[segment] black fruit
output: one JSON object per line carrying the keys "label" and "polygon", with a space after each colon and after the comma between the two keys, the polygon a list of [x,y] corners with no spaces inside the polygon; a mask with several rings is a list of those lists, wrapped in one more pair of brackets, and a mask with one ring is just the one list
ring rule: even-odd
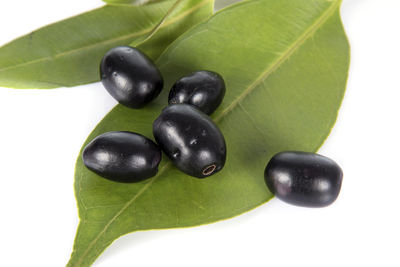
{"label": "black fruit", "polygon": [[213,113],[221,103],[225,94],[225,84],[223,78],[217,73],[209,71],[197,71],[178,80],[173,86],[169,94],[169,104],[176,104],[181,103],[190,104],[195,106],[205,113],[209,115]]}
{"label": "black fruit", "polygon": [[104,86],[111,95],[120,103],[131,108],[140,108],[158,96],[163,87],[163,79],[158,69],[149,58],[138,50],[134,48],[126,46],[120,46],[111,49],[104,55],[100,66],[101,80]]}
{"label": "black fruit", "polygon": [[155,121],[153,125],[153,133],[157,142],[165,153],[172,161],[177,168],[187,174],[195,177],[202,178],[209,176],[221,170],[225,164],[226,156],[226,147],[224,137],[218,128],[210,119],[207,115],[190,105],[186,104],[177,104],[166,107]]}
{"label": "black fruit", "polygon": [[83,161],[87,168],[103,177],[113,181],[130,183],[131,182],[138,182],[151,177],[157,173],[159,164],[161,159],[161,150],[153,141],[139,134],[131,132],[124,132],[117,131],[105,133],[97,137],[86,146],[83,152]]}
{"label": "black fruit", "polygon": [[265,181],[270,191],[280,199],[291,204],[307,207],[323,207],[329,205],[335,201],[340,191],[343,174],[341,169],[333,160],[315,153],[299,152],[293,152],[289,151],[276,154],[270,161],[267,166],[264,173]]}

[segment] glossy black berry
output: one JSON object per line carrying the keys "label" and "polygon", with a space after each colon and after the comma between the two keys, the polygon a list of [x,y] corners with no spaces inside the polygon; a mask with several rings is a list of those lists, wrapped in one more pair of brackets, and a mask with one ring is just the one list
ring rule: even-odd
{"label": "glossy black berry", "polygon": [[83,152],[83,161],[87,168],[103,177],[113,181],[130,183],[131,182],[138,182],[151,177],[157,173],[159,164],[161,159],[161,150],[153,141],[139,134],[131,132],[116,131],[114,132],[108,132],[101,135],[92,140],[85,148]]}
{"label": "glossy black berry", "polygon": [[151,60],[145,55],[135,48],[123,46],[113,48],[106,53],[103,58],[100,65],[101,81],[108,92],[120,103],[131,108],[140,108],[158,96],[163,87],[163,79],[160,72]]}
{"label": "glossy black berry", "polygon": [[221,103],[225,94],[225,84],[223,78],[217,73],[209,71],[198,71],[190,74],[190,75],[180,78],[173,86],[169,94],[169,104],[174,104],[183,103],[190,104],[195,106],[205,113],[209,115],[213,113]]}
{"label": "glossy black berry", "polygon": [[166,107],[155,121],[153,125],[153,133],[157,142],[165,153],[172,161],[177,168],[189,175],[200,178],[207,177],[221,170],[225,164],[226,156],[226,147],[224,137],[216,125],[210,119],[207,115],[191,105],[185,104],[177,104]]}
{"label": "glossy black berry", "polygon": [[329,205],[335,201],[340,191],[343,174],[341,168],[332,160],[319,154],[303,152],[288,151],[276,154],[270,161],[267,166],[264,173],[265,181],[270,191],[280,199],[290,204],[307,207],[323,207]]}

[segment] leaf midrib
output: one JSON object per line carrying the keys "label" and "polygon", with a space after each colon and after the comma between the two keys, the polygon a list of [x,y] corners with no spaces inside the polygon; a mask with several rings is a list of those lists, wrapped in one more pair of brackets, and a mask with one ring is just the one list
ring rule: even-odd
{"label": "leaf midrib", "polygon": [[248,95],[261,83],[266,79],[286,61],[306,40],[311,37],[316,30],[323,24],[326,22],[326,21],[336,10],[341,1],[337,0],[308,28],[284,53],[282,53],[270,66],[270,67],[260,74],[260,76],[252,83],[227,107],[215,118],[215,121],[219,121],[231,111]]}
{"label": "leaf midrib", "polygon": [[[129,39],[138,36],[144,35],[151,32],[153,30],[154,26],[149,28],[136,32],[129,34],[123,35],[117,38],[108,39],[103,41],[74,49],[62,52],[51,56],[45,57],[14,65],[3,67],[5,68],[0,68],[0,72],[2,72],[21,67],[46,61],[64,57],[72,54],[90,49],[94,47],[101,46],[121,40]],[[212,0],[203,0],[203,1],[181,13],[181,14],[166,21],[165,20],[164,24],[157,29],[160,30],[180,20],[194,12],[202,7],[207,3]]]}
{"label": "leaf midrib", "polygon": [[96,237],[87,247],[85,251],[79,259],[77,263],[76,262],[76,266],[80,266],[80,265],[87,254],[90,250],[96,243],[97,241],[100,237],[110,226],[127,208],[135,202],[137,198],[143,194],[143,192],[147,190],[162,173],[164,173],[167,168],[171,165],[169,161],[161,168],[155,177],[154,177],[147,183],[122,207],[121,208],[109,221],[99,233]]}
{"label": "leaf midrib", "polygon": [[[226,108],[215,118],[215,122],[218,122],[237,106],[248,95],[263,81],[284,63],[307,39],[311,37],[316,30],[327,21],[330,16],[334,13],[340,4],[340,0],[336,0],[295,42],[263,72],[261,73],[259,77],[244,90],[242,94]],[[82,262],[84,258],[100,237],[120,215],[142,195],[171,165],[171,162],[167,162],[162,168],[155,177],[154,177],[124,205],[104,227],[103,229],[88,246],[85,251],[79,259],[77,263],[77,267]]]}

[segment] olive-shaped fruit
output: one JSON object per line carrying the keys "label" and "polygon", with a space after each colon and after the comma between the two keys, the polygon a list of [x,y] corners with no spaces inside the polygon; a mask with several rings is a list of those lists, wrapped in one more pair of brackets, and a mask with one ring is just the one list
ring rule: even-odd
{"label": "olive-shaped fruit", "polygon": [[113,181],[130,183],[144,180],[153,176],[157,173],[159,164],[161,160],[161,150],[153,141],[137,133],[123,131],[105,132],[94,139],[84,148],[82,156],[84,164],[89,169],[103,177]]}
{"label": "olive-shaped fruit", "polygon": [[288,151],[276,154],[269,162],[265,170],[264,177],[269,190],[280,199],[291,204],[306,207],[322,207],[327,206],[334,202],[340,192],[343,174],[341,168],[332,160],[319,154],[304,152]]}
{"label": "olive-shaped fruit", "polygon": [[153,133],[157,142],[165,153],[172,161],[175,166],[186,174],[196,177],[201,178],[207,177],[221,170],[225,164],[226,156],[226,146],[224,138],[218,127],[211,120],[207,115],[191,105],[185,104],[177,104],[166,107],[155,121],[153,125]]}
{"label": "olive-shaped fruit", "polygon": [[100,67],[101,81],[108,92],[120,103],[131,108],[140,108],[158,96],[163,87],[163,79],[160,72],[151,60],[144,54],[137,49],[126,46],[120,46],[110,49],[104,56],[101,62]]}
{"label": "olive-shaped fruit", "polygon": [[223,78],[217,73],[209,71],[198,71],[190,74],[190,75],[180,78],[173,86],[170,91],[168,100],[169,104],[176,104],[181,103],[190,104],[195,106],[208,115],[212,114],[218,107],[221,103],[225,94],[225,84]]}

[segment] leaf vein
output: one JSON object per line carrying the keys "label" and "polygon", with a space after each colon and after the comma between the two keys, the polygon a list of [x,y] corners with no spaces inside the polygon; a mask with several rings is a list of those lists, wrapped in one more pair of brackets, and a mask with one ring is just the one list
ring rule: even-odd
{"label": "leaf vein", "polygon": [[104,227],[89,244],[84,252],[77,262],[75,266],[80,266],[83,260],[99,239],[107,230],[116,219],[131,205],[148,189],[161,174],[165,172],[165,171],[170,165],[170,163],[166,163],[158,173],[155,177],[152,178],[149,182],[144,185],[142,189],[137,192],[116,214],[112,217]]}
{"label": "leaf vein", "polygon": [[252,83],[227,107],[215,118],[216,123],[221,120],[229,113],[245,98],[261,83],[267,78],[276,70],[297,50],[308,38],[312,37],[316,30],[327,21],[340,4],[340,0],[337,0],[313,23],[306,30],[286,51],[282,53],[280,57],[279,57]]}

